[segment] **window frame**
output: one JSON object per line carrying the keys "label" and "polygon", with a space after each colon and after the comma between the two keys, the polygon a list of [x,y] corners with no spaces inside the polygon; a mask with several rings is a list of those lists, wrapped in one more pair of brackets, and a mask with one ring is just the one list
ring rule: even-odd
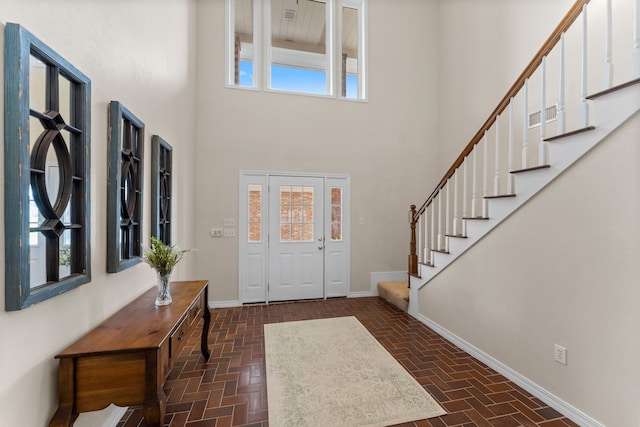
{"label": "window frame", "polygon": [[355,101],[366,101],[368,96],[367,74],[368,66],[368,53],[367,49],[368,33],[367,29],[368,15],[368,4],[367,0],[339,0],[336,13],[337,15],[337,42],[339,47],[338,52],[340,60],[337,62],[339,71],[338,76],[342,77],[343,69],[342,55],[343,23],[343,16],[342,9],[346,7],[358,10],[358,55],[357,60],[358,92],[356,98],[350,98],[342,95],[343,90],[341,78],[337,79],[339,88],[338,92],[340,99]]}
{"label": "window frame", "polygon": [[[90,162],[91,108],[91,80],[65,59],[19,24],[7,23],[5,27],[5,198],[5,310],[10,311],[20,310],[68,291],[91,281],[90,218]],[[70,169],[63,174],[72,181],[71,198],[67,207],[71,206],[74,223],[64,228],[73,230],[71,234],[72,252],[71,256],[72,270],[70,275],[60,279],[60,267],[58,263],[58,278],[33,288],[30,282],[30,194],[32,178],[29,123],[30,117],[41,118],[44,114],[30,109],[30,89],[29,84],[31,55],[45,64],[50,79],[63,77],[70,82],[70,117],[64,118],[74,130],[73,144],[68,141],[69,163],[62,166]],[[57,91],[58,81],[51,81],[46,84],[48,92],[45,108],[49,106],[49,96],[60,97]],[[61,126],[59,112],[55,112],[58,116],[52,120]],[[52,262],[47,255],[45,263]]]}
{"label": "window frame", "polygon": [[237,88],[247,90],[260,90],[262,86],[262,50],[262,0],[253,0],[253,76],[253,86],[241,86],[234,83],[235,68],[234,58],[235,52],[235,0],[225,0],[225,86],[229,88]]}
{"label": "window frame", "polygon": [[335,87],[336,62],[335,53],[335,46],[336,42],[335,31],[335,0],[326,0],[325,2],[325,26],[326,24],[325,39],[326,50],[325,55],[326,77],[325,94],[317,94],[292,90],[273,88],[271,83],[272,55],[272,47],[271,0],[263,0],[264,8],[263,14],[264,18],[264,51],[263,55],[264,59],[262,63],[264,78],[264,85],[265,91],[281,93],[291,93],[301,95],[335,98],[337,91]]}
{"label": "window frame", "polygon": [[[252,86],[243,86],[234,83],[235,17],[235,0],[225,0],[225,87],[229,88],[308,96],[360,102],[368,102],[368,0],[326,0],[326,32],[327,53],[326,92],[322,94],[281,89],[275,89],[271,87],[271,0],[253,0],[253,68],[254,78]],[[358,93],[356,98],[342,96],[342,7],[358,9]]]}
{"label": "window frame", "polygon": [[[142,259],[143,201],[144,191],[144,134],[145,124],[128,109],[118,101],[110,101],[109,109],[108,152],[109,160],[107,202],[107,273],[116,273],[140,263]],[[138,152],[133,154],[138,163],[134,178],[136,197],[136,205],[134,209],[137,231],[133,233],[132,254],[125,258],[121,258],[122,243],[121,239],[122,217],[122,200],[121,193],[122,171],[124,163],[122,154],[123,146],[122,136],[123,132],[122,125],[124,121],[130,122],[132,127],[138,131]]]}

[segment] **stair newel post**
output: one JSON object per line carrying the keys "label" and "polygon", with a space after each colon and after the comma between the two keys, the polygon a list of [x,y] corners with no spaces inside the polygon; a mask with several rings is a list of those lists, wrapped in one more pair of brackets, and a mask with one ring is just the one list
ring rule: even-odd
{"label": "stair newel post", "polygon": [[508,158],[507,181],[507,194],[514,194],[514,175],[508,172],[514,170],[513,163],[513,147],[514,143],[513,128],[513,97],[511,97],[509,103],[509,116],[508,139]]}
{"label": "stair newel post", "polygon": [[528,92],[528,83],[529,79],[527,78],[524,83],[523,94],[523,110],[524,114],[523,121],[523,140],[522,149],[521,168],[526,169],[528,166],[528,139],[529,121]]}
{"label": "stair newel post", "polygon": [[557,116],[557,131],[558,135],[565,133],[566,129],[565,95],[565,34],[564,32],[561,34],[560,43],[559,59],[560,63],[559,76],[558,109]]}
{"label": "stair newel post", "polygon": [[495,165],[494,170],[495,168],[494,177],[494,195],[500,195],[500,116],[496,114],[495,123],[495,129],[496,133],[495,140]]}
{"label": "stair newel post", "polygon": [[477,209],[477,145],[473,147],[472,154],[472,189],[471,212],[471,216],[474,217],[478,216]]}
{"label": "stair newel post", "polygon": [[538,156],[539,154],[539,161],[538,163],[540,166],[548,164],[548,148],[549,142],[545,141],[546,135],[546,120],[547,122],[546,113],[546,56],[543,56],[541,66],[541,90],[540,135],[540,142]]}
{"label": "stair newel post", "polygon": [[488,132],[489,131],[485,130],[483,140],[483,188],[482,211],[482,217],[484,218],[488,217],[488,201],[486,198],[488,195],[489,171],[488,164]]}
{"label": "stair newel post", "polygon": [[[468,171],[467,167],[468,161],[468,156],[464,158],[462,165],[463,167],[463,187],[462,214],[462,218],[469,216],[468,207]],[[461,235],[466,237],[466,221],[463,219],[461,221]]]}
{"label": "stair newel post", "polygon": [[411,233],[410,246],[410,252],[408,260],[408,271],[410,275],[418,275],[418,266],[416,250],[416,224],[417,220],[416,217],[417,213],[415,205],[410,205],[410,214],[409,216]]}
{"label": "stair newel post", "polygon": [[613,75],[614,71],[613,58],[613,40],[612,17],[612,4],[611,0],[606,0],[606,18],[605,41],[605,58],[603,80],[603,90],[609,89],[613,84]]}
{"label": "stair newel post", "polygon": [[640,78],[640,0],[635,0],[634,27],[634,34],[632,60],[633,64],[632,69],[632,78]]}
{"label": "stair newel post", "polygon": [[459,169],[456,169],[454,175],[453,210],[453,226],[452,231],[453,235],[459,235],[459,192],[458,187],[459,189],[458,181]]}
{"label": "stair newel post", "polygon": [[589,108],[587,100],[588,83],[587,80],[587,34],[587,5],[585,4],[582,10],[582,20],[583,24],[582,41],[581,75],[581,90],[580,94],[581,98],[580,113],[580,122],[582,127],[587,127],[589,122]]}

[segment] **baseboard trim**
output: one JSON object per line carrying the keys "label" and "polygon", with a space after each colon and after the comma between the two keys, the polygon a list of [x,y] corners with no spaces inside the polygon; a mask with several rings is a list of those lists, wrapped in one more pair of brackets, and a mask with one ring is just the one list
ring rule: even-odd
{"label": "baseboard trim", "polygon": [[230,300],[226,301],[209,301],[209,305],[208,303],[210,309],[223,308],[228,308],[239,307],[243,305],[239,300]]}
{"label": "baseboard trim", "polygon": [[388,272],[370,272],[370,280],[371,296],[378,296],[377,283],[381,282],[392,281],[397,281],[408,280],[407,271],[392,271]]}
{"label": "baseboard trim", "polygon": [[417,319],[433,330],[441,336],[490,367],[567,417],[581,426],[586,427],[605,427],[604,425],[568,403],[564,401],[527,378],[523,376],[498,360],[471,344],[422,314],[418,314]]}
{"label": "baseboard trim", "polygon": [[358,292],[350,292],[348,296],[346,297],[351,298],[370,297],[374,296],[371,291],[362,291]]}

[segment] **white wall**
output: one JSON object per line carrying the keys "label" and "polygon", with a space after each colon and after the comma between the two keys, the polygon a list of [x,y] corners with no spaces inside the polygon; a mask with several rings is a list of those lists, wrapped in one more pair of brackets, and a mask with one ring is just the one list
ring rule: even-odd
{"label": "white wall", "polygon": [[[150,142],[152,134],[159,134],[174,146],[174,240],[184,247],[194,247],[193,221],[194,177],[192,165],[194,160],[195,68],[195,4],[187,0],[88,1],[82,0],[3,0],[0,6],[0,46],[4,46],[4,23],[10,22],[20,23],[92,79],[91,186],[91,212],[92,282],[74,290],[18,312],[4,312],[4,291],[0,292],[0,337],[2,344],[0,355],[0,425],[34,427],[47,425],[57,405],[57,362],[54,356],[107,317],[153,285],[156,279],[145,263],[116,274],[106,274],[107,113],[109,100],[119,100],[146,124],[145,151],[144,245],[148,245],[150,213]],[[174,279],[191,278],[193,259],[186,259],[176,270]],[[107,410],[100,418],[80,417],[76,426],[100,425],[100,419],[110,416]],[[0,246],[0,274],[4,277],[4,244]],[[4,81],[4,54],[0,60],[0,80]],[[4,109],[0,103],[0,128],[4,129]],[[0,227],[0,240],[4,240],[4,228]]]}
{"label": "white wall", "polygon": [[[640,114],[636,116],[595,148],[520,210],[463,255],[420,291],[420,312],[424,315],[588,415],[608,426],[640,426],[638,407],[640,395],[640,341],[637,334],[640,329],[640,291],[637,268],[640,251],[640,195],[638,191],[640,148]],[[554,344],[560,344],[568,349],[568,364],[564,366],[554,361]]]}
{"label": "white wall", "polygon": [[[409,205],[423,199],[435,179],[436,151],[436,76],[437,10],[435,1],[407,0],[396,2],[369,0],[369,101],[365,103],[254,91],[224,88],[224,5],[222,1],[200,0],[198,4],[198,154],[196,164],[198,178],[195,228],[198,251],[197,275],[212,280],[212,299],[216,301],[238,301],[238,241],[231,238],[209,238],[209,228],[222,226],[224,217],[238,218],[238,178],[240,170],[346,173],[351,175],[352,242],[351,247],[351,292],[369,291],[369,274],[373,271],[396,271],[407,267],[409,231],[407,217]],[[364,217],[364,225],[359,224],[359,217]]]}

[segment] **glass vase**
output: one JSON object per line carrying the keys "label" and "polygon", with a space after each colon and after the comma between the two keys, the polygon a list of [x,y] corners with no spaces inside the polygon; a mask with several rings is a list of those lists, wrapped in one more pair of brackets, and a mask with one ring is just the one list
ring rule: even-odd
{"label": "glass vase", "polygon": [[157,290],[158,294],[154,304],[157,306],[163,306],[171,304],[172,301],[170,285],[170,277],[171,273],[162,273],[157,270]]}

